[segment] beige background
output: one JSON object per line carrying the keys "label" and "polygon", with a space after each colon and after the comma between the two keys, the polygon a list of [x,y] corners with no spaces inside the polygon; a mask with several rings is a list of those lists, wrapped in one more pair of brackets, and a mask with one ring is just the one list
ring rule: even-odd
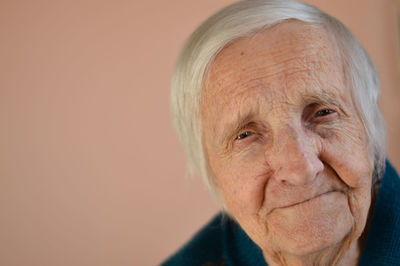
{"label": "beige background", "polygon": [[[214,11],[232,1],[203,0],[199,1],[176,0],[164,1],[90,1],[23,1],[1,0],[0,8],[0,265],[8,266],[15,265],[156,265],[181,245],[216,212],[216,207],[198,179],[185,179],[185,159],[170,122],[168,95],[169,79],[179,50],[189,33],[204,19]],[[365,46],[378,66],[383,82],[383,109],[388,121],[389,141],[389,152],[398,168],[400,164],[400,145],[394,136],[399,136],[399,56],[395,1],[383,0],[333,0],[309,1],[337,17],[350,27]]]}

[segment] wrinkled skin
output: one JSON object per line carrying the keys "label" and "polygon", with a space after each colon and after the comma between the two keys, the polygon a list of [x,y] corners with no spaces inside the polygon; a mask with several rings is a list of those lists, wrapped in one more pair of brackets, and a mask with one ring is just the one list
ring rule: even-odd
{"label": "wrinkled skin", "polygon": [[324,29],[297,21],[288,21],[248,37],[237,40],[224,48],[211,65],[207,82],[203,90],[201,108],[203,139],[211,173],[226,210],[241,226],[249,236],[262,250],[269,265],[327,265],[331,264],[356,265],[360,255],[359,238],[364,229],[371,200],[371,178],[373,169],[371,156],[367,151],[365,131],[355,108],[344,78],[342,61],[336,46]]}

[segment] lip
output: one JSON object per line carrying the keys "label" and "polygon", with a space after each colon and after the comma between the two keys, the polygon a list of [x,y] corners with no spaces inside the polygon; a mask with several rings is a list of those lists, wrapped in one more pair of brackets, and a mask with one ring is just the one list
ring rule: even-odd
{"label": "lip", "polygon": [[332,190],[333,191],[328,191],[317,195],[310,198],[308,198],[304,200],[299,201],[285,205],[277,207],[271,210],[272,213],[275,209],[284,209],[296,206],[302,204],[303,204],[312,200],[320,198],[325,196],[331,193],[332,193],[336,192]]}

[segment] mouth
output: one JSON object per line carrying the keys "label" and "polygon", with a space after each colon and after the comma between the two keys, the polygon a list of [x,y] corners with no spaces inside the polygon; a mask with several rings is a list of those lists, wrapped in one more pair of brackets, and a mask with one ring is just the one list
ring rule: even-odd
{"label": "mouth", "polygon": [[285,205],[277,207],[272,209],[270,213],[277,209],[285,209],[300,205],[315,200],[320,199],[329,195],[330,194],[336,192],[332,190],[333,191],[328,191],[317,195],[307,199],[299,201]]}

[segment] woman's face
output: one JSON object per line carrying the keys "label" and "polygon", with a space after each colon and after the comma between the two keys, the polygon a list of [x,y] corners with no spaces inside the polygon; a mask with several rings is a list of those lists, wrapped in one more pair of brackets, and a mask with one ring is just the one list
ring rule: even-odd
{"label": "woman's face", "polygon": [[249,37],[239,39],[222,50],[211,66],[206,86],[203,91],[202,104],[203,139],[208,160],[215,183],[229,214],[233,216],[250,237],[263,251],[266,258],[278,261],[282,258],[300,257],[334,250],[335,255],[359,237],[364,228],[370,204],[372,165],[372,159],[367,150],[365,131],[353,104],[350,93],[344,78],[342,61],[335,45],[323,29],[291,20]]}

